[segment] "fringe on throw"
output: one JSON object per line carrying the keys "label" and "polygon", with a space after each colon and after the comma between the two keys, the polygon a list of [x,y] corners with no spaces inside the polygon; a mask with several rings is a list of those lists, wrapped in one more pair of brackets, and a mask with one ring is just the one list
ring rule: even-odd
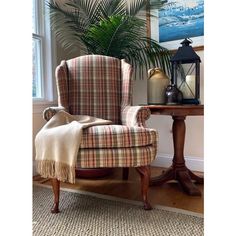
{"label": "fringe on throw", "polygon": [[39,174],[43,177],[46,178],[56,178],[60,181],[72,183],[75,183],[75,168],[63,163],[57,162],[50,160],[36,160],[36,169]]}

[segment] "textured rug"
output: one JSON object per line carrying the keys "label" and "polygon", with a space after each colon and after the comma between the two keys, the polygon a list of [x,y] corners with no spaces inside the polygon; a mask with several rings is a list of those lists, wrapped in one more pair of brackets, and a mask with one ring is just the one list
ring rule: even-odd
{"label": "textured rug", "polygon": [[51,207],[53,199],[52,189],[38,186],[33,186],[33,236],[47,236],[51,235],[60,236],[173,236],[203,236],[203,229],[204,221],[202,217],[193,216],[181,213],[154,208],[152,211],[144,211],[140,205],[141,204],[134,204],[118,201],[103,199],[74,192],[61,191],[60,198],[60,214],[51,214],[49,211]]}

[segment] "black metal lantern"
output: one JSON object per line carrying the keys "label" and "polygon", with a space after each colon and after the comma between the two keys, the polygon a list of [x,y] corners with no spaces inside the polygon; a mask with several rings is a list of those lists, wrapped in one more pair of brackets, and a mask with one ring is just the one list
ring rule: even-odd
{"label": "black metal lantern", "polygon": [[188,39],[184,39],[181,43],[183,46],[179,47],[175,55],[170,59],[172,68],[171,69],[171,80],[172,84],[176,85],[178,89],[182,92],[183,96],[182,104],[199,104],[200,90],[200,63],[201,61],[199,56],[198,56],[190,45],[193,42]]}

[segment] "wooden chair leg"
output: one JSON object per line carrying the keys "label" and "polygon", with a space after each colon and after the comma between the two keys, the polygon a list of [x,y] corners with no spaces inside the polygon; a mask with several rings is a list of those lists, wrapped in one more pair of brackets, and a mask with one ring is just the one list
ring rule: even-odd
{"label": "wooden chair leg", "polygon": [[123,180],[128,180],[129,172],[129,167],[123,167]]}
{"label": "wooden chair leg", "polygon": [[136,167],[137,172],[140,174],[141,180],[141,192],[143,200],[144,205],[144,209],[147,210],[151,210],[152,208],[152,207],[148,201],[147,196],[149,187],[150,175],[150,166],[139,166],[141,167]]}
{"label": "wooden chair leg", "polygon": [[51,209],[51,213],[59,213],[59,203],[60,187],[60,181],[55,178],[51,179],[51,182],[54,195],[54,203]]}

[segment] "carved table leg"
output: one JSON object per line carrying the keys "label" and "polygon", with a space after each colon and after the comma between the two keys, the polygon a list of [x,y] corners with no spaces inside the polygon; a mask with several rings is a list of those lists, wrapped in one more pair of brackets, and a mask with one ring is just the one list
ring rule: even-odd
{"label": "carved table leg", "polygon": [[157,185],[161,185],[170,180],[173,180],[175,177],[175,172],[173,168],[171,167],[167,169],[162,175],[155,177],[151,178],[150,181],[150,186]]}
{"label": "carved table leg", "polygon": [[189,174],[191,178],[191,179],[196,181],[196,183],[203,184],[204,182],[204,178],[196,175],[192,172],[189,170]]}
{"label": "carved table leg", "polygon": [[60,187],[60,181],[55,178],[53,178],[52,180],[51,178],[52,187],[54,195],[54,203],[51,209],[51,213],[59,213],[59,203]]}
{"label": "carved table leg", "polygon": [[192,195],[196,196],[201,195],[201,192],[200,192],[192,181],[193,180],[195,180],[197,184],[198,183],[203,183],[203,178],[198,176],[193,173],[186,167],[184,157],[184,152],[185,130],[185,116],[172,116],[173,120],[174,120],[172,129],[173,133],[174,155],[172,165],[168,170],[161,175],[157,177],[151,178],[150,183],[150,185],[160,185],[170,180],[177,180],[180,184],[185,192],[189,194],[190,195]]}
{"label": "carved table leg", "polygon": [[141,180],[141,192],[143,200],[144,205],[144,209],[147,210],[151,210],[152,208],[148,201],[147,197],[149,185],[150,177],[150,166],[139,166],[141,167],[136,167],[137,172],[140,174]]}
{"label": "carved table leg", "polygon": [[185,170],[181,171],[181,170],[177,172],[176,180],[178,180],[181,186],[186,193],[193,196],[200,196],[201,194],[200,190],[192,183],[190,176],[188,172],[188,170]]}

